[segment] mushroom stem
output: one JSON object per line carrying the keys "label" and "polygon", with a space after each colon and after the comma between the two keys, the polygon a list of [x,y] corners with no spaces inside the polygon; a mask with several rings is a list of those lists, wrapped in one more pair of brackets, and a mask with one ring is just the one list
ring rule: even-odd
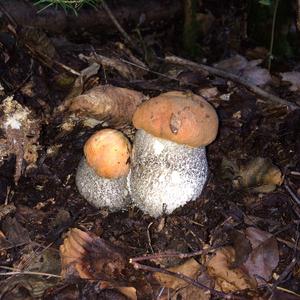
{"label": "mushroom stem", "polygon": [[105,207],[109,207],[110,211],[115,211],[124,208],[128,205],[129,201],[129,197],[127,187],[127,176],[125,176],[113,179],[101,177],[97,175],[95,171],[88,165],[85,158],[83,157],[80,162],[77,170],[76,177],[76,183],[78,190],[83,197],[92,205],[97,208]]}
{"label": "mushroom stem", "polygon": [[207,178],[207,164],[205,147],[192,147],[156,137],[148,133],[142,129],[139,129],[136,134],[133,149],[129,179],[130,191],[133,202],[138,205],[140,209],[152,216],[156,217],[164,213],[170,213],[178,207],[186,203],[191,200],[195,200],[201,193]]}

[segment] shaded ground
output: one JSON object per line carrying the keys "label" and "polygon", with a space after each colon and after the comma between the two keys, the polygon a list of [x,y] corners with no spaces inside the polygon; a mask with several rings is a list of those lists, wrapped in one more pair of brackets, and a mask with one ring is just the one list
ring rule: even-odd
{"label": "shaded ground", "polygon": [[[7,26],[8,22],[4,19],[0,38],[2,46],[1,61],[2,100],[11,94],[21,104],[30,108],[41,119],[41,129],[36,167],[24,172],[17,185],[14,184],[15,160],[14,156],[7,157],[0,166],[0,198],[3,212],[6,204],[15,204],[10,213],[1,216],[1,228],[4,239],[0,254],[0,267],[21,267],[33,261],[33,254],[39,254],[49,247],[55,250],[52,256],[56,257],[64,235],[70,228],[81,228],[129,251],[131,257],[172,250],[184,253],[197,251],[208,245],[214,248],[232,245],[240,257],[235,260],[243,263],[250,251],[242,251],[245,237],[239,237],[247,227],[255,227],[271,234],[278,240],[279,260],[271,279],[261,285],[256,291],[264,299],[287,299],[288,295],[298,298],[290,293],[279,295],[275,285],[300,294],[298,255],[300,205],[296,201],[300,196],[300,110],[292,111],[260,101],[241,86],[237,86],[211,76],[198,79],[195,73],[188,72],[185,81],[193,80],[193,84],[174,81],[149,73],[139,80],[122,78],[117,72],[102,68],[85,83],[84,90],[99,83],[105,83],[132,88],[151,96],[174,89],[191,90],[196,93],[212,87],[217,87],[217,95],[210,100],[216,108],[220,119],[220,130],[216,141],[207,147],[210,175],[206,187],[199,199],[176,210],[172,215],[154,219],[144,214],[136,208],[131,208],[127,211],[110,213],[106,210],[97,210],[86,203],[77,191],[74,180],[76,168],[82,155],[83,144],[96,128],[88,128],[77,124],[71,132],[61,130],[62,116],[54,116],[53,112],[70,91],[75,76],[56,65],[52,60],[57,60],[79,72],[88,65],[77,57],[80,52],[88,56],[93,47],[100,55],[109,56],[113,52],[120,55],[111,41],[103,46],[103,41],[94,40],[93,36],[72,38],[52,37],[54,53],[49,62],[28,50],[28,40],[24,39],[20,30],[14,36]],[[3,277],[2,299],[27,299],[44,294],[45,299],[67,299],[94,298],[95,285],[81,281],[75,287],[74,283],[50,282],[48,290],[45,281],[40,282],[34,277],[11,276]],[[253,190],[262,183],[255,180],[247,186],[242,187],[239,183],[239,170],[258,157],[266,158],[279,168],[284,178],[284,182],[271,191]],[[298,97],[297,92],[290,92],[287,87],[274,82],[266,88],[288,100],[293,101]],[[155,43],[170,51],[175,48],[169,33],[164,34],[166,47],[157,36]],[[47,263],[58,270],[60,266],[57,258],[51,260],[48,256],[32,270],[42,272],[39,264]],[[153,65],[157,71],[167,74],[167,69],[175,70],[174,66],[160,64],[156,61]],[[106,295],[102,294],[96,299],[123,299]],[[178,265],[182,260],[171,258],[169,264]],[[230,100],[223,100],[221,95],[230,94]],[[216,53],[212,53],[212,57],[223,58]],[[45,268],[45,273],[52,273],[50,268]],[[43,44],[43,49],[51,49]],[[163,266],[170,266],[164,261]]]}

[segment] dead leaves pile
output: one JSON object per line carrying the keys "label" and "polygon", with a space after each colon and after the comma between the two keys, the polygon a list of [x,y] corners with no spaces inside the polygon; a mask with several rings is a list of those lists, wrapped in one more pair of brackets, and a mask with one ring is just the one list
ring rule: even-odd
{"label": "dead leaves pile", "polygon": [[[147,289],[147,296],[160,294],[159,299],[196,299],[210,299],[212,294],[225,296],[231,293],[242,291],[254,291],[260,286],[271,280],[273,271],[277,267],[279,260],[279,255],[277,241],[271,234],[253,227],[249,227],[240,233],[244,236],[245,241],[251,245],[249,253],[244,261],[238,262],[238,248],[231,246],[225,246],[214,250],[209,253],[204,251],[203,255],[190,258],[176,266],[168,268],[175,276],[161,273],[159,268],[150,276],[134,270],[134,265],[129,264],[129,258],[124,249],[120,249],[100,238],[77,229],[71,229],[60,248],[62,268],[62,277],[67,280],[79,278],[97,282],[98,288],[103,290],[108,289],[116,290],[124,295],[129,299],[138,299],[138,295],[144,295]],[[186,280],[187,277],[198,284],[193,284]],[[198,283],[204,288],[199,288]]]}

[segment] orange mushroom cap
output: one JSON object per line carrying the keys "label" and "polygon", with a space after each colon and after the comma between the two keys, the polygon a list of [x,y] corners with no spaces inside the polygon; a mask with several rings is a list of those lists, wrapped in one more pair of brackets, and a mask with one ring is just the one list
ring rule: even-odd
{"label": "orange mushroom cap", "polygon": [[130,168],[129,164],[130,160],[131,147],[130,143],[126,137],[120,132],[116,130],[112,129],[103,129],[93,134],[86,142],[84,146],[84,152],[88,165],[95,170],[95,171],[99,176],[107,178],[118,178],[124,176],[128,174]]}
{"label": "orange mushroom cap", "polygon": [[210,104],[201,97],[192,93],[186,93],[178,91],[173,91],[171,92],[164,93],[141,104],[137,109],[133,117],[133,123],[136,128],[145,130],[147,132],[155,136],[181,144],[185,144],[194,147],[201,147],[210,144],[216,137],[218,129],[218,117],[216,112],[212,105]]}

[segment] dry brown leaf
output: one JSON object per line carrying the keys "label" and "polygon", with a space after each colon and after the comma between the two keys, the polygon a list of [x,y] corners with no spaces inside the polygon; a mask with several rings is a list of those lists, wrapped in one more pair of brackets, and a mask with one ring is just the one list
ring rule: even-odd
{"label": "dry brown leaf", "polygon": [[271,234],[261,230],[253,227],[248,227],[246,230],[246,236],[250,241],[253,250],[250,254],[247,261],[244,264],[245,268],[250,275],[254,277],[259,284],[265,284],[266,281],[270,280],[272,276],[272,272],[278,264],[279,260],[279,254],[277,242],[276,238]]}
{"label": "dry brown leaf", "polygon": [[[202,289],[193,285],[188,285],[178,290],[173,293],[172,293],[170,298],[166,298],[166,300],[188,299],[207,300],[211,298],[211,296],[210,291]],[[211,277],[210,279],[208,275],[205,271],[198,276],[197,281],[208,287],[211,287],[212,283]]]}
{"label": "dry brown leaf", "polygon": [[[198,275],[200,270],[200,265],[195,259],[191,258],[182,264],[168,269],[170,271],[178,273],[181,273],[188,277],[193,279],[197,278]],[[165,287],[170,288],[177,290],[177,289],[182,288],[188,285],[187,282],[176,277],[156,272],[158,273],[153,273],[155,278],[161,285]]]}
{"label": "dry brown leaf", "polygon": [[137,293],[135,288],[133,287],[118,287],[117,290],[118,290],[129,299],[132,300],[137,300]]}
{"label": "dry brown leaf", "polygon": [[273,165],[270,159],[258,157],[253,159],[245,165],[240,167],[239,172],[236,176],[238,179],[235,183],[236,187],[241,188],[252,188],[252,191],[257,192],[269,192],[275,190],[277,185],[281,185],[283,180],[282,174],[280,170],[277,166]]}
{"label": "dry brown leaf", "polygon": [[256,286],[256,281],[250,277],[244,272],[239,268],[231,268],[231,266],[235,260],[235,251],[233,247],[224,247],[217,250],[214,256],[208,261],[206,265],[208,274],[215,280],[215,288],[224,292],[232,292],[247,289],[254,289]]}
{"label": "dry brown leaf", "polygon": [[24,44],[35,54],[39,56],[41,56],[41,58],[48,66],[52,66],[54,60],[58,55],[54,46],[51,40],[46,34],[43,30],[36,27],[26,26],[28,27],[23,27],[21,30],[21,37]]}
{"label": "dry brown leaf", "polygon": [[97,86],[83,94],[72,99],[67,100],[64,106],[67,106],[71,112],[73,112],[78,116],[82,118],[93,118],[99,121],[112,125],[121,125],[131,123],[132,116],[138,105],[146,98],[142,93],[124,88],[117,87],[106,85],[101,86]]}
{"label": "dry brown leaf", "polygon": [[61,266],[61,276],[64,278],[68,278],[72,276],[78,276],[84,279],[93,279],[92,275],[84,268],[82,264],[82,260],[86,252],[84,248],[91,241],[91,237],[86,233],[80,230],[75,228],[70,230],[67,236],[64,240],[64,244],[60,246]]}
{"label": "dry brown leaf", "polygon": [[69,231],[65,239],[63,245],[60,246],[61,264],[61,275],[64,279],[72,277],[79,277],[83,279],[96,280],[100,282],[98,286],[102,289],[116,289],[131,300],[137,300],[137,293],[135,288],[130,286],[117,285],[118,278],[124,280],[122,273],[125,267],[127,261],[124,255],[116,248],[111,244],[98,237],[91,235],[76,228]]}

